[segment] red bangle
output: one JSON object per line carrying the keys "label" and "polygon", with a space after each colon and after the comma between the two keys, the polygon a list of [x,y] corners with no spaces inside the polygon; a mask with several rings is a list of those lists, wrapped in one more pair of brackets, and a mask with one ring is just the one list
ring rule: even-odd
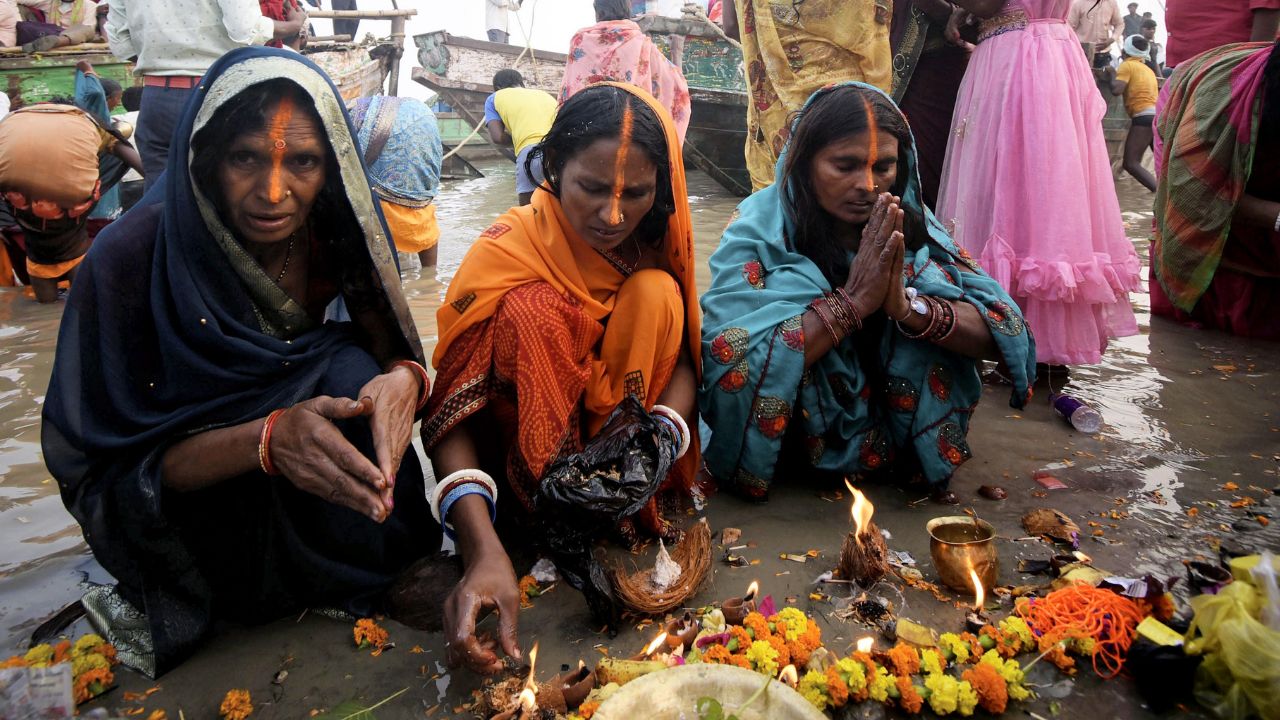
{"label": "red bangle", "polygon": [[269,476],[276,476],[280,474],[273,464],[270,455],[270,443],[272,431],[275,423],[286,410],[278,409],[269,414],[264,421],[260,437],[259,450],[259,460],[262,471]]}
{"label": "red bangle", "polygon": [[411,360],[399,360],[392,363],[388,368],[388,372],[398,367],[405,367],[409,368],[416,373],[421,382],[421,390],[418,402],[415,409],[415,413],[420,412],[426,406],[430,393],[430,382],[428,374],[425,368],[420,364]]}

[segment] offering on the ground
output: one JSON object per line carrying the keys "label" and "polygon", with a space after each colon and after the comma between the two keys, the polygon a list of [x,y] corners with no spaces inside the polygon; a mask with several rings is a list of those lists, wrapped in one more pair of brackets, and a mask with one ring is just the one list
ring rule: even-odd
{"label": "offering on the ground", "polygon": [[870,588],[890,571],[887,559],[887,547],[880,531],[872,519],[875,506],[846,480],[846,484],[854,499],[850,512],[855,526],[845,538],[842,547],[839,568],[841,578],[854,581],[862,588]]}
{"label": "offering on the ground", "polygon": [[[26,709],[37,708],[50,713],[65,711],[67,716],[73,715],[77,705],[84,703],[105,692],[114,685],[113,667],[118,663],[115,647],[96,634],[89,633],[73,642],[66,638],[54,644],[42,643],[31,648],[25,654],[12,656],[0,664],[0,699],[25,710],[19,717],[25,717]],[[56,713],[41,716],[57,717]]]}

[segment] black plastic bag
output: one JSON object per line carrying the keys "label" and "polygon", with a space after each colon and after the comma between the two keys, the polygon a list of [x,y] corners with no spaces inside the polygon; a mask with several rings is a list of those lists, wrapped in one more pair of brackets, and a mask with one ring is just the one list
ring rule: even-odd
{"label": "black plastic bag", "polygon": [[649,414],[634,396],[628,396],[615,410],[599,433],[580,452],[560,460],[545,473],[534,500],[535,514],[544,524],[548,548],[566,581],[583,592],[595,620],[615,627],[618,611],[606,569],[594,549],[596,541],[623,519],[637,512],[651,499],[665,479],[674,461],[675,446],[658,421]]}

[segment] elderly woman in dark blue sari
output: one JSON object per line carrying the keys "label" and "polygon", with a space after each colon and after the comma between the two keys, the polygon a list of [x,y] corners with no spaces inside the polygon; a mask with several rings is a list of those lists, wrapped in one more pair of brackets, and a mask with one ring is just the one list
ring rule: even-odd
{"label": "elderly woman in dark blue sari", "polygon": [[777,183],[742,202],[711,259],[712,285],[702,299],[704,371],[700,410],[713,431],[704,457],[712,474],[750,497],[764,498],[772,481],[789,470],[810,468],[858,477],[891,470],[899,477],[924,479],[942,502],[956,501],[946,488],[954,470],[971,455],[966,439],[970,416],[981,394],[978,358],[1003,359],[1012,373],[1014,407],[1026,402],[1034,372],[1034,344],[1020,313],[1006,292],[953,243],[922,201],[914,144],[905,118],[884,92],[863,83],[833,85],[813,94],[794,124],[789,145],[777,165]]}
{"label": "elderly woman in dark blue sari", "polygon": [[[337,90],[317,67],[292,52],[245,48],[229,53],[212,66],[188,105],[174,140],[164,181],[95,242],[67,305],[44,415],[43,456],[97,559],[120,584],[88,593],[85,608],[130,664],[151,673],[166,671],[193,651],[217,619],[262,622],[305,607],[333,607],[361,616],[377,611],[388,586],[416,560],[439,550],[438,497],[428,501],[417,455],[408,449],[413,423],[429,392],[420,343],[401,290],[391,246]],[[514,618],[515,583],[508,563],[463,581],[453,592],[481,600],[510,584],[509,615]],[[487,519],[496,494],[478,485],[455,490],[453,521]],[[472,665],[483,669],[491,650],[473,642]],[[510,620],[508,651],[514,649],[514,619]]]}

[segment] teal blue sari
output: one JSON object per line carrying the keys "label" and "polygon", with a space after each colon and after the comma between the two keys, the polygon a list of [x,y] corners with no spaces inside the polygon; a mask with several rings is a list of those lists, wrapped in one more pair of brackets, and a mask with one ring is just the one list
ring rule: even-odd
{"label": "teal blue sari", "polygon": [[[966,440],[970,418],[982,393],[978,362],[925,341],[908,339],[879,313],[867,319],[866,329],[849,337],[806,371],[802,319],[808,304],[833,289],[816,264],[795,250],[787,239],[792,229],[783,188],[786,150],[778,161],[777,182],[741,202],[710,261],[713,282],[702,298],[704,382],[700,392],[700,411],[713,432],[705,452],[706,465],[716,479],[750,496],[763,497],[776,474],[785,435],[815,469],[850,475],[868,474],[891,468],[919,475],[934,487],[945,487],[957,467],[972,455]],[[1019,309],[1009,295],[954,243],[922,200],[914,141],[901,149],[907,172],[899,178],[904,208],[922,218],[928,234],[916,250],[907,249],[904,280],[922,294],[973,304],[986,320],[1014,381],[1011,405],[1019,409],[1029,398],[1035,371],[1034,341]],[[856,338],[878,332],[870,351],[858,356]],[[830,86],[812,95],[805,107],[837,86]],[[847,83],[879,94],[876,88],[860,83]],[[863,367],[868,359],[878,367]]]}

